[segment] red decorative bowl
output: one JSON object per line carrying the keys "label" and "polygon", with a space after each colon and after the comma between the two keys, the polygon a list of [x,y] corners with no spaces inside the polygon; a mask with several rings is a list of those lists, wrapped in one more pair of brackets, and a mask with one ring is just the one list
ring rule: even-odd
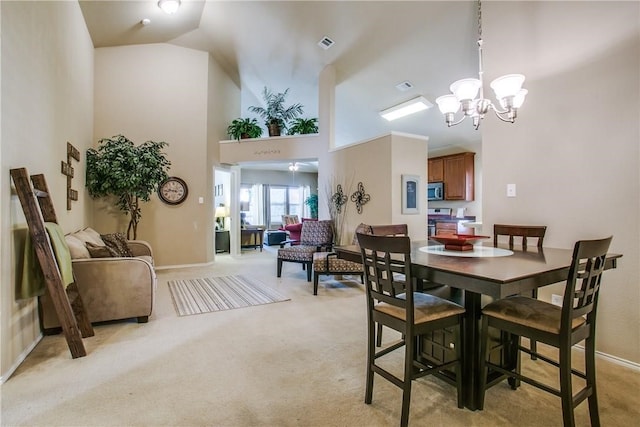
{"label": "red decorative bowl", "polygon": [[462,251],[473,250],[473,243],[481,239],[486,239],[491,237],[489,236],[478,235],[456,234],[442,234],[433,236],[429,238],[445,245],[445,249],[452,250]]}

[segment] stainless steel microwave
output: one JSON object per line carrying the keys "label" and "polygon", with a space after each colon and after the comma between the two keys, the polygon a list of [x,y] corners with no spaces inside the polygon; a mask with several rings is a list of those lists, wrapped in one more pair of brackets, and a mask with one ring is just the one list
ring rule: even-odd
{"label": "stainless steel microwave", "polygon": [[444,186],[442,182],[434,182],[428,183],[427,192],[427,200],[431,201],[444,200]]}

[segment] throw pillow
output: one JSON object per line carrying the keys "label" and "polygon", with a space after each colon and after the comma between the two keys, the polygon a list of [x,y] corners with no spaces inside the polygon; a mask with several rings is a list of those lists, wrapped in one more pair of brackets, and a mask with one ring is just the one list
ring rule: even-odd
{"label": "throw pillow", "polygon": [[99,258],[116,257],[118,256],[112,249],[107,246],[100,246],[90,242],[86,242],[86,247],[92,258]]}
{"label": "throw pillow", "polygon": [[75,259],[87,259],[91,257],[91,256],[85,245],[85,243],[73,235],[66,235],[65,240],[69,249],[72,260]]}
{"label": "throw pillow", "polygon": [[282,219],[283,225],[290,225],[299,223],[298,215],[282,215]]}
{"label": "throw pillow", "polygon": [[104,243],[98,233],[97,238],[93,230],[89,229],[83,229],[85,230],[76,231],[73,235],[80,240],[85,243],[85,244],[89,242],[99,246],[104,246]]}
{"label": "throw pillow", "polygon": [[93,243],[104,246],[104,242],[101,238],[100,233],[89,227],[87,227],[82,230],[84,232],[91,237]]}
{"label": "throw pillow", "polygon": [[354,233],[352,244],[354,245],[358,245],[357,233],[359,233],[369,235],[373,234],[371,226],[363,223],[360,223],[357,227]]}
{"label": "throw pillow", "polygon": [[104,241],[106,246],[112,250],[118,257],[134,257],[128,246],[127,239],[123,233],[112,233],[110,234],[105,234],[101,235],[102,240]]}

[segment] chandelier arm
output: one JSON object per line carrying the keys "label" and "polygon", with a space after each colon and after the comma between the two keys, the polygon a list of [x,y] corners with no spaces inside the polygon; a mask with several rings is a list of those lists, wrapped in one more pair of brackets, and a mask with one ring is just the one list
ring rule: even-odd
{"label": "chandelier arm", "polygon": [[490,108],[493,109],[496,114],[507,114],[511,111],[507,108],[508,109],[500,109],[493,103],[491,103]]}
{"label": "chandelier arm", "polygon": [[504,114],[509,113],[509,111],[499,111],[494,107],[492,109],[497,117],[502,121],[510,123],[514,123],[515,121],[515,117],[508,117],[506,118],[501,115]]}
{"label": "chandelier arm", "polygon": [[451,123],[447,123],[448,127],[456,126],[457,125],[461,123],[465,120],[467,116],[465,115],[463,115],[458,121]]}

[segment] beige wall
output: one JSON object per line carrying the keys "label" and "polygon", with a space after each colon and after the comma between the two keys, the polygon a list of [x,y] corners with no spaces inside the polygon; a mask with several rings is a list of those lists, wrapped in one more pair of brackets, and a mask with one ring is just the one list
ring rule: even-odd
{"label": "beige wall", "polygon": [[[219,184],[215,178],[215,170],[220,167],[220,140],[227,138],[226,128],[232,120],[240,116],[240,89],[228,76],[210,54],[209,57],[207,120],[207,173],[206,182],[212,186],[207,188],[207,194],[211,197],[205,197],[205,211],[215,212],[214,193],[213,186]],[[208,261],[215,258],[213,239],[206,238],[209,234],[204,233],[200,236],[205,239]],[[207,219],[207,230],[213,230],[214,216],[210,214]],[[228,172],[221,176],[228,176]],[[225,171],[229,171],[228,166]]]}
{"label": "beige wall", "polygon": [[[391,158],[391,213],[390,224],[404,223],[408,224],[409,235],[412,239],[419,240],[427,239],[426,187],[427,176],[426,172],[428,144],[428,138],[392,133]],[[419,176],[418,195],[419,212],[415,214],[402,214],[402,178],[403,174]]]}
{"label": "beige wall", "polygon": [[[528,77],[526,83],[529,93],[516,125],[505,124],[488,115],[483,124],[483,211],[484,233],[491,232],[493,224],[499,222],[544,224],[548,226],[545,244],[552,247],[571,248],[576,240],[614,235],[611,251],[624,254],[617,269],[605,272],[599,305],[597,350],[640,364],[640,175],[640,107],[638,100],[640,89],[640,36],[638,32],[639,2],[587,2],[532,2],[522,8],[507,2],[487,2],[484,9],[486,67],[489,80],[503,73],[521,71]],[[506,198],[506,183],[517,183],[517,198]],[[602,47],[599,34],[604,31],[617,43]],[[552,290],[548,290],[543,297],[548,298]],[[562,289],[555,285],[554,293]]]}
{"label": "beige wall", "polygon": [[[392,134],[346,147],[342,147],[332,152],[326,164],[319,165],[325,172],[326,179],[319,181],[319,203],[324,203],[327,212],[327,200],[336,189],[338,183],[342,186],[343,192],[349,198],[344,206],[344,227],[340,244],[350,243],[355,229],[359,223],[376,224],[407,223],[409,227],[409,234],[414,239],[424,239],[426,235],[426,206],[424,196],[419,200],[420,214],[405,215],[401,211],[401,174],[418,175],[423,189],[426,178],[427,138],[407,135]],[[370,200],[363,206],[361,215],[357,212],[355,203],[351,200],[351,196],[357,189],[361,181],[366,194],[370,195]]]}
{"label": "beige wall", "polygon": [[[211,261],[213,228],[213,182],[208,137],[219,137],[224,130],[207,129],[222,126],[215,116],[209,117],[208,106],[210,81],[209,72],[222,76],[210,61],[208,53],[165,44],[96,49],[95,100],[95,140],[122,133],[138,144],[148,140],[169,142],[166,153],[172,163],[169,175],[182,177],[189,185],[189,196],[183,204],[176,206],[164,205],[154,194],[151,201],[142,205],[142,217],[138,230],[138,238],[150,242],[158,266],[207,263]],[[127,217],[109,207],[113,206],[104,198],[95,202],[95,228],[102,233],[126,230]],[[204,197],[205,203],[199,204],[199,197]],[[217,102],[225,102],[222,94]],[[212,113],[220,109],[211,106]]]}
{"label": "beige wall", "polygon": [[93,47],[77,2],[4,2],[0,3],[2,36],[1,67],[2,107],[0,191],[1,244],[0,291],[0,352],[2,380],[12,372],[40,337],[36,299],[15,302],[14,288],[19,275],[15,270],[21,259],[26,224],[17,195],[13,194],[9,172],[11,168],[26,167],[30,174],[43,173],[47,181],[58,219],[64,231],[72,231],[89,222],[88,196],[84,188],[84,154],[80,162],[72,162],[76,173],[71,185],[79,192],[79,200],[73,203],[71,212],[66,210],[66,177],[60,173],[60,162],[66,159],[66,142],[70,142],[83,154],[91,145],[93,130]]}

